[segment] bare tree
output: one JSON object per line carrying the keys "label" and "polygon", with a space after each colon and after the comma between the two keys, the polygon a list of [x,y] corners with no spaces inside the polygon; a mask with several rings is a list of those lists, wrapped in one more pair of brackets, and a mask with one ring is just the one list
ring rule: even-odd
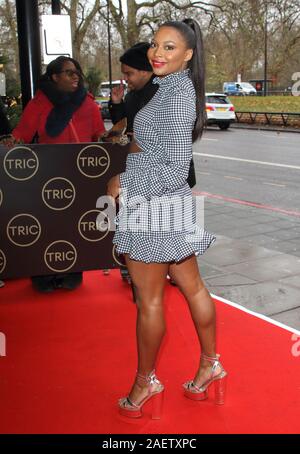
{"label": "bare tree", "polygon": [[68,1],[62,1],[61,4],[62,7],[67,13],[70,17],[72,34],[74,58],[80,59],[81,47],[88,30],[95,18],[99,11],[100,7],[100,0],[89,1],[85,0],[70,0]]}
{"label": "bare tree", "polygon": [[17,28],[16,19],[15,2],[11,0],[2,0],[0,4],[0,19],[1,33],[0,48],[3,53],[8,54],[9,58],[9,63],[12,68],[14,68],[17,73],[19,72],[18,49]]}
{"label": "bare tree", "polygon": [[264,0],[268,7],[267,12],[268,36],[269,60],[269,76],[277,83],[281,81],[281,85],[291,82],[291,77],[292,73],[298,71],[300,66],[300,17],[299,0]]}
{"label": "bare tree", "polygon": [[157,0],[138,2],[135,0],[126,0],[126,14],[123,5],[123,3],[119,0],[117,5],[111,0],[109,0],[109,5],[114,24],[121,38],[123,49],[128,48],[138,41],[145,31],[147,29],[152,31],[157,23],[161,23],[168,19],[174,19],[178,18],[178,13],[185,14],[191,14],[194,10],[199,10],[213,18],[216,9],[220,9],[221,7],[218,2],[206,1],[179,0],[175,1],[171,0]]}
{"label": "bare tree", "polygon": [[248,77],[252,70],[257,68],[258,63],[261,58],[263,46],[262,31],[263,24],[262,19],[262,11],[261,0],[242,0],[228,1],[224,2],[219,2],[222,7],[222,11],[216,12],[214,21],[208,31],[206,38],[206,47],[209,54],[213,55],[217,63],[221,64],[229,79],[236,80],[237,74],[241,74],[242,78]]}

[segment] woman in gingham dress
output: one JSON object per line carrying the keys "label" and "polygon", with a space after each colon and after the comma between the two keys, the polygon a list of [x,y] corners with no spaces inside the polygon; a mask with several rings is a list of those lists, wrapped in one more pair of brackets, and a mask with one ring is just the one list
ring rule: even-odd
{"label": "woman in gingham dress", "polygon": [[186,298],[198,336],[201,348],[200,363],[193,380],[186,382],[183,386],[185,396],[195,400],[207,399],[209,386],[214,382],[216,403],[223,403],[224,398],[226,374],[215,351],[215,311],[214,304],[200,276],[196,256],[204,252],[216,238],[196,224],[196,204],[186,180],[192,155],[192,143],[201,136],[205,120],[205,101],[203,47],[200,27],[193,19],[180,22],[169,22],[162,25],[155,35],[148,53],[148,57],[156,77],[153,82],[158,84],[159,88],[153,98],[135,117],[134,128],[135,143],[127,159],[125,172],[112,178],[108,185],[108,194],[117,199],[121,190],[120,202],[121,207],[116,220],[117,230],[114,239],[118,253],[123,254],[137,292],[137,340],[138,364],[136,377],[129,395],[119,400],[119,410],[122,415],[130,417],[141,417],[143,404],[152,398],[152,418],[159,419],[164,387],[155,375],[156,360],[165,331],[163,296],[167,273],[174,280]]}

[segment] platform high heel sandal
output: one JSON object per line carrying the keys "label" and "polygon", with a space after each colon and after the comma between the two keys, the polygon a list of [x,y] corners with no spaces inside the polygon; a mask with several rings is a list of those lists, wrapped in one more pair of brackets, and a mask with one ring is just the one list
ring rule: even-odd
{"label": "platform high heel sandal", "polygon": [[160,419],[163,402],[164,387],[162,383],[159,381],[155,375],[155,371],[154,370],[146,376],[144,376],[138,373],[137,376],[137,383],[143,386],[147,385],[148,391],[147,395],[139,402],[133,402],[129,397],[121,398],[119,401],[119,413],[123,416],[134,418],[138,418],[142,416],[142,408],[145,403],[151,399],[152,407],[152,419]]}
{"label": "platform high heel sandal", "polygon": [[208,361],[212,364],[211,371],[211,375],[201,386],[197,386],[192,380],[188,382],[183,385],[185,398],[186,397],[193,400],[203,400],[208,398],[208,390],[210,386],[214,383],[215,393],[215,403],[220,405],[224,404],[225,398],[226,388],[227,374],[219,360],[220,357],[217,353],[216,357],[211,357],[201,354],[201,359]]}

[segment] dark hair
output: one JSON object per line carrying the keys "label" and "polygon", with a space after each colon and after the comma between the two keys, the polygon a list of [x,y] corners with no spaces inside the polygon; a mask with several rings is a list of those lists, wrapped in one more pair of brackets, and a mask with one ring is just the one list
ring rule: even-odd
{"label": "dark hair", "polygon": [[161,27],[173,27],[181,34],[185,41],[188,49],[193,49],[193,57],[188,63],[188,67],[190,70],[190,74],[196,93],[196,107],[197,119],[196,119],[193,131],[193,142],[202,136],[202,134],[206,119],[205,98],[205,70],[204,51],[202,33],[198,22],[192,19],[185,19],[182,21],[169,21],[162,24]]}
{"label": "dark hair", "polygon": [[83,79],[84,77],[82,69],[79,63],[74,59],[70,57],[62,56],[60,56],[53,60],[47,65],[46,71],[42,76],[40,80],[43,81],[48,80],[52,80],[52,75],[60,73],[62,71],[64,63],[68,61],[72,62],[81,75],[79,84],[83,83]]}

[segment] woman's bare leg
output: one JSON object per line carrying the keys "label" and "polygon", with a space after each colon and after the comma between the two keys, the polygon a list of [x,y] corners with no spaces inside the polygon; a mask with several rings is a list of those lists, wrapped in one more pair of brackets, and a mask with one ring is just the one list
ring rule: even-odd
{"label": "woman's bare leg", "polygon": [[[201,352],[210,357],[215,357],[216,353],[215,348],[215,308],[214,303],[201,278],[197,261],[195,256],[192,256],[180,263],[170,265],[169,273],[171,277],[176,283],[188,302],[189,307],[201,348]],[[211,363],[205,360],[201,360],[200,366],[194,378],[194,382],[199,386],[210,376],[211,370]]]}
{"label": "woman's bare leg", "polygon": [[[164,264],[154,263],[146,264],[142,262],[131,260],[126,253],[125,258],[128,269],[137,293],[137,322],[136,326],[137,342],[138,364],[138,371],[141,375],[146,376],[155,368],[157,357],[162,340],[165,333],[165,324],[163,302],[163,296],[166,277],[168,270],[169,264]],[[147,394],[147,387],[135,382],[129,395],[130,400],[134,402],[139,402]]]}

